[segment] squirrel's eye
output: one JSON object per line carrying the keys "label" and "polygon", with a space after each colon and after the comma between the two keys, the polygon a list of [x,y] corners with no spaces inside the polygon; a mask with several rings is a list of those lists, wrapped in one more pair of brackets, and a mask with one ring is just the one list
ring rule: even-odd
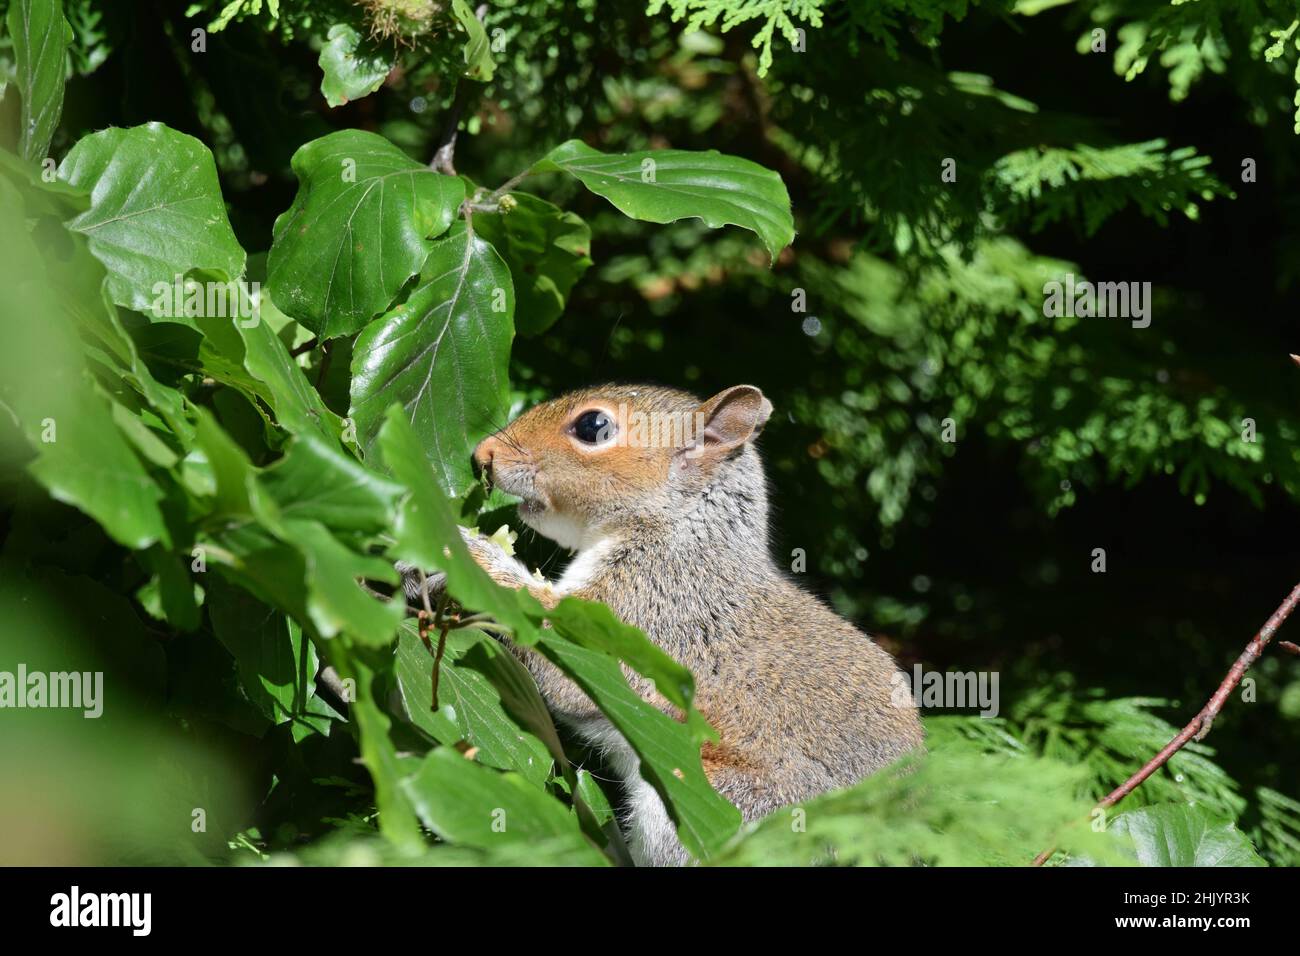
{"label": "squirrel's eye", "polygon": [[572,432],[578,440],[586,444],[600,444],[612,436],[614,429],[614,423],[605,412],[598,410],[591,410],[583,413],[575,420],[572,426]]}

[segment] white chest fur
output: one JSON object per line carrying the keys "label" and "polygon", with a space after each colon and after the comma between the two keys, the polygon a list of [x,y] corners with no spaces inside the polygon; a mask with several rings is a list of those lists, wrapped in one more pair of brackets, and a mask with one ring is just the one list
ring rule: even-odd
{"label": "white chest fur", "polygon": [[571,594],[585,587],[593,579],[614,546],[613,539],[604,538],[598,540],[578,552],[555,585],[557,591],[562,594]]}
{"label": "white chest fur", "polygon": [[[633,858],[640,865],[680,865],[690,862],[690,857],[678,839],[675,828],[657,791],[640,776],[638,757],[624,738],[604,716],[566,721],[567,725],[588,744],[602,753],[625,787],[627,799],[624,824]],[[498,568],[518,580],[522,587],[545,587],[559,597],[579,591],[588,585],[606,560],[615,543],[612,539],[599,539],[582,548],[573,559],[559,580],[552,582],[539,582],[521,562],[496,547],[491,559]],[[465,539],[480,547],[482,539],[463,529]]]}

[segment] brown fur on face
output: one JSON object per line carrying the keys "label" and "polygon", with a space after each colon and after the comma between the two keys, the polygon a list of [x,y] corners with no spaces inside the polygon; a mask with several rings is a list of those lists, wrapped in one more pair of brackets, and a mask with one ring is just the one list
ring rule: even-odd
{"label": "brown fur on face", "polygon": [[[608,385],[570,393],[530,409],[505,428],[483,440],[474,451],[475,462],[499,488],[522,499],[519,517],[542,533],[574,549],[600,536],[612,521],[623,522],[634,516],[651,521],[671,508],[678,491],[699,488],[698,468],[691,468],[688,452],[703,432],[703,403],[690,393],[662,387],[638,385]],[[595,446],[582,442],[574,435],[574,425],[585,412],[602,411],[615,424],[608,440]],[[680,488],[669,488],[677,463],[676,483]]]}

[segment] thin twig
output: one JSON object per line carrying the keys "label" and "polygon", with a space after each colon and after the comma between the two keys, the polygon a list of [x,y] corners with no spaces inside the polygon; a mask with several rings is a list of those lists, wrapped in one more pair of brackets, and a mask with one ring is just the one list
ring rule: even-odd
{"label": "thin twig", "polygon": [[[441,662],[444,655],[447,633],[453,624],[444,617],[449,598],[445,591],[439,595],[438,604],[436,610],[431,607],[428,591],[426,575],[420,570],[420,593],[424,607],[419,613],[419,635],[426,648],[434,657],[434,662],[431,677],[431,710],[436,712],[439,708],[439,687]],[[436,651],[431,645],[428,634],[431,626],[440,630]]]}
{"label": "thin twig", "polygon": [[[458,611],[455,615],[449,616],[444,613],[438,623],[434,623],[439,617],[438,612],[427,603],[428,578],[421,573],[420,589],[426,605],[422,610],[406,606],[406,615],[428,623],[422,626],[427,630],[446,625],[448,630],[470,627],[486,629],[507,634],[511,633],[509,629],[497,623],[490,614],[480,613],[465,615]],[[391,601],[394,596],[374,588],[364,580],[359,580],[358,584],[365,593],[381,601]]]}
{"label": "thin twig", "polygon": [[[1297,585],[1259,630],[1233,664],[1210,700],[1177,735],[1136,773],[1100,801],[1094,809],[1106,809],[1113,806],[1139,786],[1193,739],[1200,741],[1208,734],[1227,697],[1239,684],[1247,671],[1259,658],[1278,629],[1300,602],[1300,585]],[[1057,851],[1055,846],[1039,854],[1033,861],[1033,866],[1041,866]]]}
{"label": "thin twig", "polygon": [[500,201],[501,197],[509,193],[521,182],[532,173],[532,168],[530,167],[507,181],[491,193],[482,201],[482,205],[489,206]]}
{"label": "thin twig", "polygon": [[[439,708],[439,693],[440,667],[445,648],[447,634],[449,626],[445,619],[445,614],[448,601],[448,594],[444,591],[439,597],[437,607],[433,614],[433,626],[439,628],[439,637],[436,651],[430,650],[434,657],[434,663],[431,676],[431,710],[436,712]],[[422,591],[426,608],[428,608],[428,597],[427,588]],[[426,636],[425,644],[428,649],[429,644]]]}
{"label": "thin twig", "polygon": [[419,635],[425,646],[429,649],[428,631],[431,623],[434,619],[435,615],[430,603],[428,591],[428,580],[423,571],[417,568],[419,576],[419,588],[423,609],[417,612]]}
{"label": "thin twig", "polygon": [[309,340],[291,349],[290,354],[293,357],[297,357],[316,348],[320,343],[319,337],[314,337]]}
{"label": "thin twig", "polygon": [[445,650],[447,636],[449,628],[445,623],[441,628],[434,660],[432,675],[432,701],[431,710],[435,711],[439,710],[439,690],[440,668]]}
{"label": "thin twig", "polygon": [[[455,176],[454,157],[459,126],[466,101],[468,88],[463,80],[457,80],[453,101],[436,150],[429,164],[430,168],[443,174]],[[484,18],[488,8],[486,4],[482,4],[475,11],[475,15],[481,23]]]}
{"label": "thin twig", "polygon": [[325,689],[335,697],[334,706],[341,711],[346,710],[350,702],[348,693],[336,669],[331,666],[324,666],[315,677],[318,690]]}
{"label": "thin twig", "polygon": [[466,84],[458,79],[449,113],[437,148],[429,164],[430,168],[441,173],[453,176],[457,175],[454,165],[454,155],[461,116],[464,109],[466,94]]}

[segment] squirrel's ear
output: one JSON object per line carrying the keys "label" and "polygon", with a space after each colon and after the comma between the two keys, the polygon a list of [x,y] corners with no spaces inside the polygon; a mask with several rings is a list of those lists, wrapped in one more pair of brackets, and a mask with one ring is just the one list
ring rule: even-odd
{"label": "squirrel's ear", "polygon": [[698,453],[724,453],[736,448],[759,434],[772,413],[772,404],[757,387],[746,385],[738,385],[724,390],[706,401],[698,408],[696,421],[703,424],[703,432],[693,447]]}

